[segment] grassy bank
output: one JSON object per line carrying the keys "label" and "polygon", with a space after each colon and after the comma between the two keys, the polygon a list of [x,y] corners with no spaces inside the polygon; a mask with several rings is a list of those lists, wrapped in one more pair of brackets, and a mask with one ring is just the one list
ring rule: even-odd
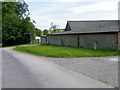
{"label": "grassy bank", "polygon": [[112,56],[116,56],[118,55],[118,51],[114,51],[100,50],[84,49],[83,48],[69,47],[56,46],[46,45],[38,45],[36,46],[23,46],[14,48],[14,50],[15,50],[31,54],[39,56],[51,57],[58,58],[71,58],[86,57],[97,57]]}

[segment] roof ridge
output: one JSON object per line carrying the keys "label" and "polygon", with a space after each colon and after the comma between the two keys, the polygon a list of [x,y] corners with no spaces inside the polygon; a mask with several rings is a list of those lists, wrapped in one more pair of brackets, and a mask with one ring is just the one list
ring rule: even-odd
{"label": "roof ridge", "polygon": [[66,21],[69,22],[99,22],[103,21],[104,22],[108,22],[113,21],[111,22],[116,21],[120,21],[118,20],[82,20],[78,21]]}

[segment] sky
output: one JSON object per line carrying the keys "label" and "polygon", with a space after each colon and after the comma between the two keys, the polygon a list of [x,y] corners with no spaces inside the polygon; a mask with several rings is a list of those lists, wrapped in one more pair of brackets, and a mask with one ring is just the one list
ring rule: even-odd
{"label": "sky", "polygon": [[49,29],[52,22],[56,25],[58,25],[58,28],[64,29],[66,25],[67,21],[71,21],[90,20],[117,20],[118,18],[118,4],[119,0],[28,0],[30,1],[26,0],[25,1],[29,6],[30,16],[32,20],[35,20],[36,24],[35,23],[36,28],[44,30],[45,29]]}

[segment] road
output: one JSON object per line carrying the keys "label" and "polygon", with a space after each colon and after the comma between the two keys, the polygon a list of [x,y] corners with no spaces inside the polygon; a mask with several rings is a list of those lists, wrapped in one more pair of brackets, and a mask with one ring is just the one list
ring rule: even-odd
{"label": "road", "polygon": [[13,49],[11,48],[3,48],[2,57],[2,87],[5,88],[113,88],[113,87],[97,80],[93,79],[89,77],[79,73],[74,70],[68,69],[64,67],[54,63],[54,62],[49,61],[50,59],[51,58],[47,58],[35,56],[19,52],[11,50]]}

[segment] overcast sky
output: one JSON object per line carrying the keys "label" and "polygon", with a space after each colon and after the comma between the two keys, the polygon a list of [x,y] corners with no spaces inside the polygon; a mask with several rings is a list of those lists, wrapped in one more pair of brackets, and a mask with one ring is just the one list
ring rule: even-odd
{"label": "overcast sky", "polygon": [[59,25],[60,28],[65,28],[67,21],[84,20],[117,20],[118,18],[118,1],[120,0],[29,0],[25,0],[28,5],[29,5],[30,15],[31,19],[36,21],[36,22],[35,26],[40,29],[49,29],[51,22],[52,22],[57,25]]}

